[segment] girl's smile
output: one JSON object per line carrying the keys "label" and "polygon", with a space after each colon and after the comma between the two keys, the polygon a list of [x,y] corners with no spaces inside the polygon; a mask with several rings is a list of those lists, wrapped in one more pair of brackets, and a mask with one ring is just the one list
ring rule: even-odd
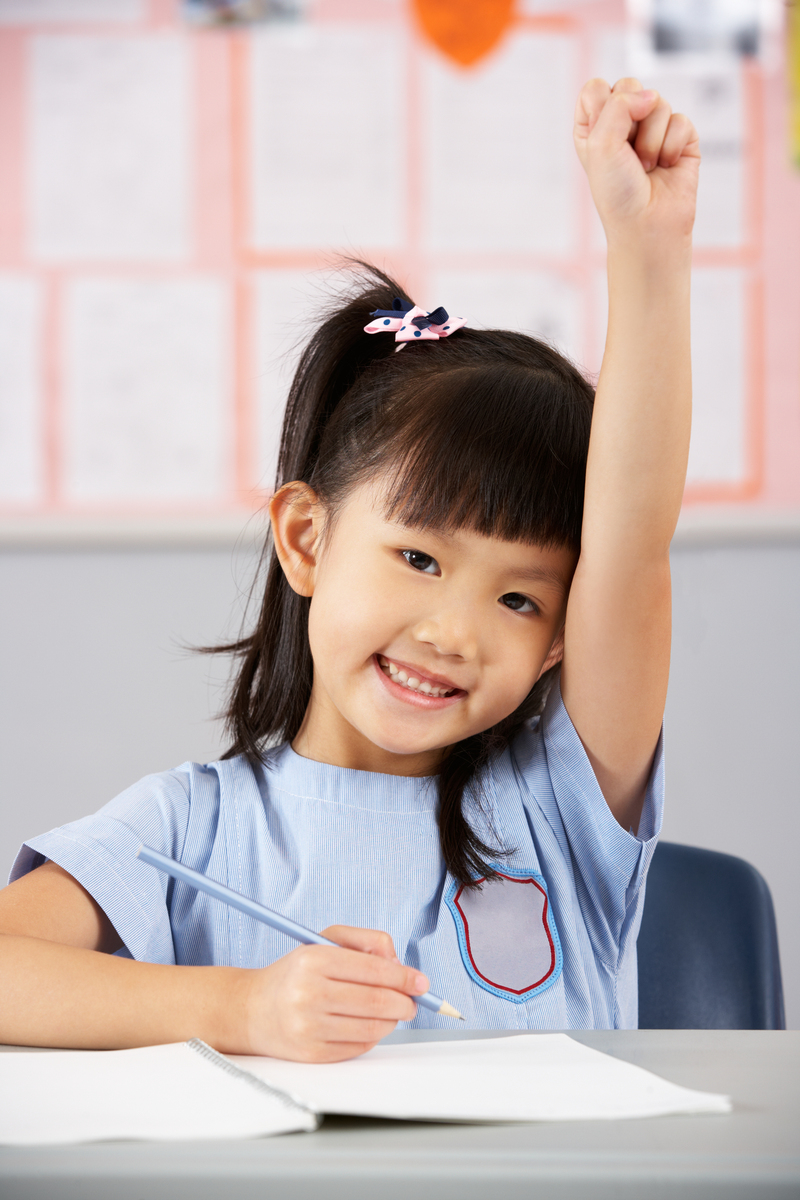
{"label": "girl's smile", "polygon": [[382,655],[374,655],[374,661],[377,667],[382,681],[391,694],[404,703],[409,703],[426,708],[437,708],[456,703],[466,696],[466,691],[440,676],[433,676],[405,663],[397,662]]}

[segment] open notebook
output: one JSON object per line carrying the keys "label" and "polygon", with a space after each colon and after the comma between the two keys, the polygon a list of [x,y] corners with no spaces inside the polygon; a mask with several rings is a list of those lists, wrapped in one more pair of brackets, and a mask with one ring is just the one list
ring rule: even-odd
{"label": "open notebook", "polygon": [[164,1140],[248,1137],[315,1129],[323,1112],[407,1119],[447,1121],[548,1121],[635,1118],[682,1113],[726,1113],[732,1108],[728,1097],[682,1088],[640,1068],[584,1046],[562,1033],[472,1040],[381,1045],[361,1057],[344,1063],[319,1065],[243,1056],[224,1057],[200,1041],[132,1050],[0,1054],[0,1143],[35,1144],[120,1139]]}

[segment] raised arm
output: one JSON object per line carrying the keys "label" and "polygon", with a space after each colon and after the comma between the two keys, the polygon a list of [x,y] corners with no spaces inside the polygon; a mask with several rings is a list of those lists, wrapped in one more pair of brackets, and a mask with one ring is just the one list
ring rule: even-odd
{"label": "raised arm", "polygon": [[662,722],[668,679],[671,630],[670,542],[678,518],[685,478],[691,422],[690,303],[691,238],[699,164],[698,135],[686,117],[672,114],[667,103],[634,80],[622,80],[611,89],[603,80],[592,80],[583,88],[576,110],[574,137],[608,241],[609,329],[595,403],[588,460],[581,554],[568,602],[562,681],[564,703],[584,745],[610,809],[623,827],[637,829],[646,782]]}

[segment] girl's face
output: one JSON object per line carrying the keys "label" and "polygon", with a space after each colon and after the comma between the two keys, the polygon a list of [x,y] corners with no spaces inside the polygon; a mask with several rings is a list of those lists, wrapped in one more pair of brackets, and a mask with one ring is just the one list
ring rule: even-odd
{"label": "girl's face", "polygon": [[311,700],[294,748],[305,757],[357,769],[404,775],[435,773],[445,748],[498,722],[517,708],[541,673],[559,659],[567,596],[577,556],[566,548],[549,549],[505,541],[464,530],[451,535],[416,530],[383,516],[380,489],[372,483],[353,491],[323,540],[324,516],[306,485],[286,503],[279,494],[273,502],[276,549],[293,588],[312,597],[308,629],[315,672]]}

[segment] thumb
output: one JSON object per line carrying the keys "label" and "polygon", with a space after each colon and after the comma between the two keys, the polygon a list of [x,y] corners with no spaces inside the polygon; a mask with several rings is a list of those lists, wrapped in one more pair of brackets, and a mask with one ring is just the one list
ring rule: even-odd
{"label": "thumb", "polygon": [[587,82],[581,90],[576,105],[574,117],[574,135],[576,140],[585,139],[594,127],[611,94],[611,88],[605,80],[598,78],[593,78]]}

